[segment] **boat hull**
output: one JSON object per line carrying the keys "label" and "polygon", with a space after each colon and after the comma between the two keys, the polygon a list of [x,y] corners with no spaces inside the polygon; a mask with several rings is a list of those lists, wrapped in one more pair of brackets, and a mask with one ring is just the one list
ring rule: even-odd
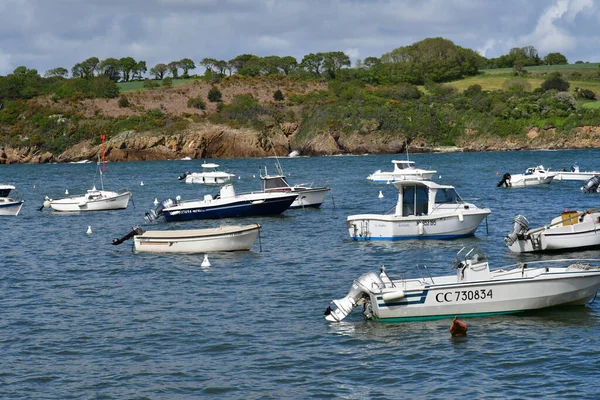
{"label": "boat hull", "polygon": [[596,171],[588,172],[572,172],[559,172],[555,175],[554,179],[560,181],[587,181],[593,177],[600,175],[600,172]]}
{"label": "boat hull", "polygon": [[567,272],[552,274],[546,277],[537,279],[507,278],[506,280],[450,284],[446,285],[426,285],[421,289],[411,291],[407,290],[403,299],[388,301],[384,301],[381,294],[370,294],[373,319],[390,322],[446,318],[458,316],[474,316],[511,313],[542,309],[555,306],[584,305],[594,298],[600,286],[600,271],[587,271],[572,273]]}
{"label": "boat hull", "polygon": [[50,201],[50,207],[54,210],[60,212],[75,212],[98,211],[106,211],[111,210],[126,209],[131,196],[130,192],[117,193],[115,192],[104,192],[107,193],[111,193],[107,196],[104,196],[100,198],[90,199],[86,199],[86,196],[77,196],[54,200]]}
{"label": "boat hull", "polygon": [[529,176],[520,174],[511,176],[510,187],[520,187],[533,186],[545,184],[549,184],[553,181],[554,175],[541,176],[537,176],[533,175]]}
{"label": "boat hull", "polygon": [[518,239],[512,245],[508,246],[511,251],[516,253],[531,252],[556,251],[583,248],[596,247],[600,247],[600,224],[593,221],[586,222],[549,229],[533,235],[538,239],[536,245],[530,235],[527,239]]}
{"label": "boat hull", "polygon": [[247,251],[251,249],[255,242],[259,234],[260,228],[259,224],[242,226],[222,226],[218,228],[177,231],[148,231],[141,235],[134,236],[134,247],[136,252],[169,253],[195,253],[218,252]]}
{"label": "boat hull", "polygon": [[24,200],[15,200],[8,198],[0,198],[0,215],[5,216],[17,216],[24,204]]}
{"label": "boat hull", "polygon": [[404,217],[389,215],[368,214],[349,216],[346,222],[351,239],[358,241],[391,241],[413,239],[452,239],[474,235],[477,228],[486,216],[490,214],[489,210],[479,209],[475,210],[464,210],[459,213],[436,216],[424,216]]}
{"label": "boat hull", "polygon": [[325,187],[321,188],[303,188],[293,187],[292,192],[296,193],[299,195],[290,206],[289,208],[293,209],[310,207],[315,208],[319,208],[324,201],[325,197],[327,193],[330,189]]}
{"label": "boat hull", "polygon": [[229,201],[196,201],[184,202],[174,207],[168,208],[163,211],[166,222],[182,221],[204,219],[214,219],[257,216],[268,215],[277,215],[283,213],[293,202],[296,198],[298,194],[293,193],[288,194],[257,197],[245,196],[239,196]]}

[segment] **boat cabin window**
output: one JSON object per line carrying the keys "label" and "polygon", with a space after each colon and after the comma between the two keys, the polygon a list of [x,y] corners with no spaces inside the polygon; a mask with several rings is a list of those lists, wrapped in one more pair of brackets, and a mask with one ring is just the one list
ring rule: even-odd
{"label": "boat cabin window", "polygon": [[428,188],[421,186],[403,186],[402,207],[402,216],[419,215],[426,215],[428,212]]}
{"label": "boat cabin window", "polygon": [[271,189],[284,188],[288,187],[288,186],[283,178],[270,178],[264,180],[264,187],[266,190]]}
{"label": "boat cabin window", "polygon": [[462,202],[460,198],[455,190],[451,188],[445,189],[438,189],[436,193],[435,202],[437,204],[456,204]]}

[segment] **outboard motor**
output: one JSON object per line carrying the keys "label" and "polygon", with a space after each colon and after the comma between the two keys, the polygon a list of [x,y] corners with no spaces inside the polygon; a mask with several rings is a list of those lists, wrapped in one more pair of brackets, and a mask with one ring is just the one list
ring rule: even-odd
{"label": "outboard motor", "polygon": [[528,228],[528,221],[525,217],[521,215],[517,215],[513,220],[513,232],[512,232],[504,238],[504,240],[507,246],[511,246],[518,238],[520,235],[521,237],[527,232]]}
{"label": "outboard motor", "polygon": [[156,220],[163,215],[163,210],[177,204],[177,202],[171,198],[167,198],[161,202],[155,210],[151,210],[145,214],[147,220],[151,222]]}
{"label": "outboard motor", "polygon": [[118,245],[122,243],[127,240],[128,240],[137,235],[140,235],[144,233],[144,230],[138,226],[134,227],[132,230],[121,238],[117,239],[113,239],[112,244],[114,245]]}
{"label": "outboard motor", "polygon": [[595,174],[583,187],[582,185],[581,190],[585,193],[593,193],[600,192],[600,176],[596,175]]}
{"label": "outboard motor", "polygon": [[324,314],[327,321],[334,322],[340,322],[351,312],[353,308],[363,303],[368,299],[370,291],[379,291],[385,287],[385,284],[377,274],[373,272],[370,272],[363,275],[353,282],[352,286],[349,292],[344,298],[332,301],[335,308],[330,307],[329,305]]}
{"label": "outboard motor", "polygon": [[511,186],[510,179],[511,181],[511,177],[510,173],[505,173],[500,181],[498,182],[497,187],[502,187],[500,186],[509,187]]}
{"label": "outboard motor", "polygon": [[189,172],[185,172],[184,174],[178,177],[178,180],[183,180],[191,173]]}

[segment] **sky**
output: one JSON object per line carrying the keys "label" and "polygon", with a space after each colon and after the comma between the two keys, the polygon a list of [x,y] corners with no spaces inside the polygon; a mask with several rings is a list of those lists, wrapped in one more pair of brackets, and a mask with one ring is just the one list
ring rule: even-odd
{"label": "sky", "polygon": [[[489,59],[507,54],[511,48],[533,46],[542,58],[549,53],[558,52],[566,56],[569,62],[600,62],[600,0],[0,0],[0,75],[10,74],[18,66],[35,69],[42,75],[51,68],[62,67],[70,70],[76,64],[90,57],[107,58],[133,57],[137,61],[146,61],[148,69],[157,64],[191,58],[197,65],[205,57],[228,61],[241,54],[292,56],[300,62],[306,54],[342,50],[354,61],[372,56],[378,57],[399,47],[410,45],[426,38],[443,37],[462,47],[473,49]],[[202,74],[203,68],[198,66],[192,73]]]}

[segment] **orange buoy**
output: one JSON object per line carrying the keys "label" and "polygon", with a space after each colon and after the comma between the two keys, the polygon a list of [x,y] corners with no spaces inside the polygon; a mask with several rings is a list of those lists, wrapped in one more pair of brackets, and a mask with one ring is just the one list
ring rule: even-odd
{"label": "orange buoy", "polygon": [[466,336],[467,332],[467,325],[463,322],[459,320],[457,316],[456,316],[453,321],[451,327],[449,328],[450,332],[453,337],[460,336]]}

